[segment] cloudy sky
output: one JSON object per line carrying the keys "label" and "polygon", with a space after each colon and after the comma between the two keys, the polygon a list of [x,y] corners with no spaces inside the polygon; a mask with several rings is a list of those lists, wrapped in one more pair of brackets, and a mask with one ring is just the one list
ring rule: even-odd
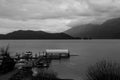
{"label": "cloudy sky", "polygon": [[62,32],[73,27],[75,26],[73,25],[80,25],[90,23],[101,23],[108,19],[113,18],[119,17],[120,15],[120,0],[0,0],[0,33],[6,33],[17,30],[41,30],[54,33],[55,32]]}

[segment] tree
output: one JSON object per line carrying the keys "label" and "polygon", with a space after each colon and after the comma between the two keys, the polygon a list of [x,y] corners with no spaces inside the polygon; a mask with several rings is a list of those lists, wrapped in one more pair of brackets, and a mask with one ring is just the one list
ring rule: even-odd
{"label": "tree", "polygon": [[6,73],[14,69],[15,63],[14,59],[10,57],[9,44],[6,48],[2,47],[4,48],[0,48],[0,50],[2,58],[2,62],[0,68],[0,72],[2,73]]}

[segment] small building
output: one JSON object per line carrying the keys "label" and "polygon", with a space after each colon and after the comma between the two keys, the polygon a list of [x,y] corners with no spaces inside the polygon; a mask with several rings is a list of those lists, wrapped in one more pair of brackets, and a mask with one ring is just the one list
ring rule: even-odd
{"label": "small building", "polygon": [[58,59],[63,58],[69,58],[70,57],[70,53],[68,49],[46,49],[45,54],[46,57],[49,58],[53,58],[54,60],[54,58]]}

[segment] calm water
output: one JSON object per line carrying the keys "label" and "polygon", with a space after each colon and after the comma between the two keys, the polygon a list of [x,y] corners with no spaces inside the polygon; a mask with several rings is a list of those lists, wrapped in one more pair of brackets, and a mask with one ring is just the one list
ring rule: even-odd
{"label": "calm water", "polygon": [[0,43],[0,47],[5,46],[9,44],[12,55],[17,52],[19,52],[21,53],[25,51],[29,51],[29,50],[34,52],[37,53],[46,49],[69,49],[72,55],[73,54],[77,54],[80,56],[76,56],[72,57],[68,60],[57,61],[53,61],[50,68],[51,69],[58,73],[58,76],[64,78],[68,78],[72,79],[79,80],[83,78],[86,70],[88,66],[100,60],[105,59],[111,60],[119,62],[120,60],[120,41],[118,40],[86,40],[88,41],[80,40],[1,40]]}

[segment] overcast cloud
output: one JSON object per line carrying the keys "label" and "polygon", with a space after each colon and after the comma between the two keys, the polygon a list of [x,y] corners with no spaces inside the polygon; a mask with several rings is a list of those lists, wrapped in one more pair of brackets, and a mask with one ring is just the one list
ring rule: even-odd
{"label": "overcast cloud", "polygon": [[49,32],[62,32],[68,29],[69,29],[75,25],[78,25],[90,23],[100,23],[108,19],[120,16],[120,0],[0,0],[0,33],[5,33],[10,32],[16,30],[41,30]]}

